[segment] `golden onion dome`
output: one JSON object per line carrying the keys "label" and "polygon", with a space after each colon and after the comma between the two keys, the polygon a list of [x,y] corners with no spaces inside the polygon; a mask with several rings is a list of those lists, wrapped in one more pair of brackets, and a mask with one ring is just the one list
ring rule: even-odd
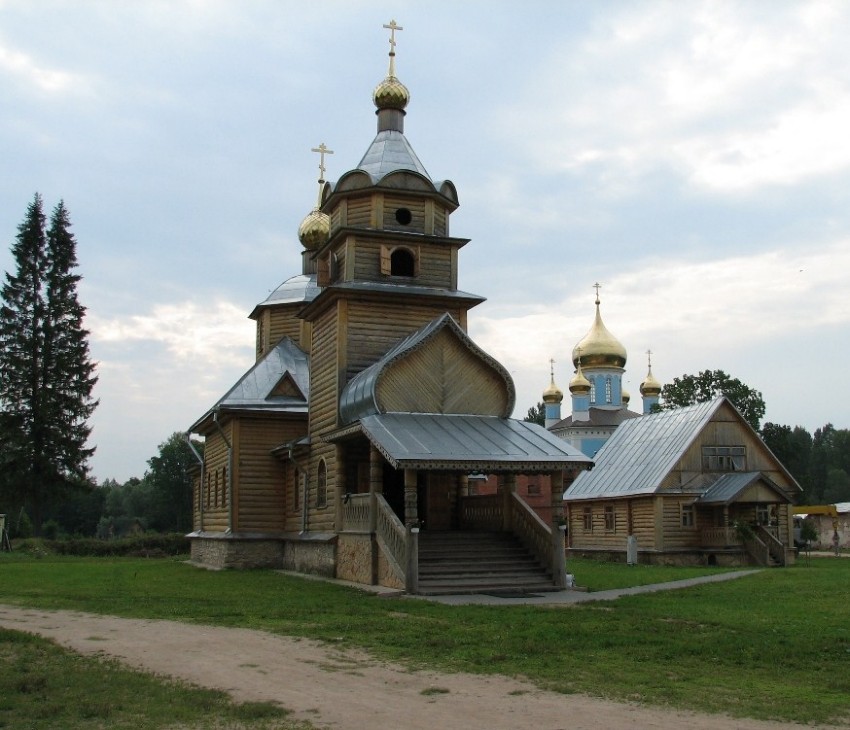
{"label": "golden onion dome", "polygon": [[317,249],[326,243],[330,235],[330,219],[328,215],[322,212],[318,208],[314,208],[304,219],[300,225],[298,231],[298,237],[304,248],[311,251]]}
{"label": "golden onion dome", "polygon": [[662,389],[661,385],[653,375],[650,366],[646,379],[640,384],[640,391],[642,396],[656,396],[660,395]]}
{"label": "golden onion dome", "polygon": [[623,390],[621,394],[623,404],[626,406],[629,404],[630,400],[630,395],[627,390]]}
{"label": "golden onion dome", "polygon": [[581,364],[580,361],[577,365],[577,370],[569,384],[569,389],[571,393],[576,395],[587,394],[591,391],[591,383],[583,374],[581,368]]}
{"label": "golden onion dome", "polygon": [[389,109],[404,110],[410,100],[410,94],[406,86],[393,75],[389,75],[375,89],[373,93],[373,101],[378,110]]}
{"label": "golden onion dome", "polygon": [[542,399],[544,403],[561,403],[565,394],[555,385],[553,378],[550,383],[550,384],[542,394]]}
{"label": "golden onion dome", "polygon": [[578,364],[580,355],[582,364],[586,366],[605,366],[623,368],[626,363],[627,355],[625,347],[617,339],[605,326],[602,320],[599,307],[600,302],[597,296],[596,303],[596,311],[594,324],[586,335],[574,348],[572,354],[573,363]]}

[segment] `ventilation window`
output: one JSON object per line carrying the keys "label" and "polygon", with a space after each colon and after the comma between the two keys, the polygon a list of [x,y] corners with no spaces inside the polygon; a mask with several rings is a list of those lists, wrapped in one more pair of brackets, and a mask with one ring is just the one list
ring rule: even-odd
{"label": "ventilation window", "polygon": [[415,274],[415,258],[411,251],[403,248],[397,248],[391,253],[390,262],[390,272],[392,276],[398,276],[413,277]]}
{"label": "ventilation window", "polygon": [[400,208],[395,211],[395,218],[397,222],[401,225],[407,226],[411,223],[412,219],[412,214],[410,210],[406,208]]}

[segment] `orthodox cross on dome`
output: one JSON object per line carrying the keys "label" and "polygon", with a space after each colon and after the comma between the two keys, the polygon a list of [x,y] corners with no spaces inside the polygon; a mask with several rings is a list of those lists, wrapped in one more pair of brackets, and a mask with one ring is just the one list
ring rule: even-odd
{"label": "orthodox cross on dome", "polygon": [[396,44],[395,37],[395,32],[403,30],[403,27],[399,26],[393,18],[389,24],[384,24],[383,28],[387,29],[391,32],[389,41],[390,45],[390,50],[389,55],[390,59],[389,72],[389,76],[394,78],[395,74],[394,60],[395,56],[395,48]]}
{"label": "orthodox cross on dome", "polygon": [[651,373],[651,357],[652,353],[651,349],[647,349],[646,353],[648,357],[648,368]]}
{"label": "orthodox cross on dome", "polygon": [[550,375],[552,383],[554,383],[554,365],[555,361],[554,358],[550,358],[549,363],[550,361]]}
{"label": "orthodox cross on dome", "polygon": [[320,162],[319,166],[320,174],[319,183],[324,182],[324,176],[326,169],[324,164],[325,154],[329,155],[334,154],[334,151],[329,149],[323,141],[317,148],[311,148],[311,151],[320,154]]}
{"label": "orthodox cross on dome", "polygon": [[599,290],[600,290],[602,285],[598,282],[593,285],[593,289],[594,287],[596,291],[596,305],[600,304],[599,294]]}

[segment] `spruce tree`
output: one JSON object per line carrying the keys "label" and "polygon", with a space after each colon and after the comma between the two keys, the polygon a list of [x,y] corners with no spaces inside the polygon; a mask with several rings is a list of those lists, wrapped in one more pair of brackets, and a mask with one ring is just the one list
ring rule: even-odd
{"label": "spruce tree", "polygon": [[0,495],[10,507],[22,506],[30,510],[35,527],[39,531],[45,507],[68,488],[84,484],[88,469],[87,462],[94,449],[86,446],[90,430],[87,421],[96,406],[91,394],[96,381],[83,322],[85,311],[77,299],[76,242],[70,230],[69,216],[62,202],[53,211],[47,233],[41,197],[36,194],[12,248],[17,273],[5,275],[0,313],[0,452]]}

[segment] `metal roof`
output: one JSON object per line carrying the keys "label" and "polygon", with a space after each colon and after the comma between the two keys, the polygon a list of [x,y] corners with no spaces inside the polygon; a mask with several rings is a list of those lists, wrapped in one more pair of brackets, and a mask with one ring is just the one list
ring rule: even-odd
{"label": "metal roof", "polygon": [[624,406],[623,407],[614,409],[609,409],[594,407],[589,408],[589,420],[574,420],[572,416],[567,417],[552,426],[549,430],[553,432],[568,428],[593,428],[603,426],[616,426],[627,420],[640,417],[642,415],[630,410]]}
{"label": "metal roof", "polygon": [[724,396],[688,407],[674,409],[627,420],[618,427],[595,456],[596,465],[593,471],[581,474],[565,492],[564,499],[571,500],[628,496],[654,493],[662,482],[724,401]]}
{"label": "metal roof", "polygon": [[257,306],[267,306],[277,304],[308,302],[313,300],[321,290],[316,283],[316,274],[302,274],[288,278],[281,284],[262,302]]}
{"label": "metal roof", "polygon": [[590,468],[593,464],[592,460],[562,440],[554,436],[537,424],[488,416],[405,413],[387,413],[363,417],[359,423],[363,432],[394,468],[433,469],[476,471],[549,471],[576,466]]}
{"label": "metal roof", "polygon": [[730,504],[748,487],[760,479],[777,492],[782,493],[772,481],[760,472],[740,472],[722,475],[699,497],[695,501],[700,504]]}
{"label": "metal roof", "polygon": [[[288,337],[284,337],[280,342],[250,368],[224,396],[209,410],[188,429],[192,433],[209,415],[218,410],[243,410],[306,413],[310,387],[309,370],[309,357]],[[288,376],[301,395],[277,395],[274,390]]]}
{"label": "metal roof", "polygon": [[405,169],[414,171],[431,180],[425,168],[420,161],[402,132],[395,130],[386,130],[378,133],[358,165],[357,168],[366,172],[377,182],[386,175],[395,171]]}
{"label": "metal roof", "polygon": [[511,403],[508,413],[513,409],[514,386],[511,376],[501,364],[478,347],[467,334],[448,313],[444,313],[410,335],[402,339],[392,347],[376,362],[356,375],[346,386],[341,394],[339,410],[341,423],[346,424],[351,423],[365,416],[378,413],[380,409],[376,397],[377,383],[381,376],[393,362],[422,345],[438,332],[446,328],[451,329],[464,344],[479,357],[503,376],[511,397]]}

